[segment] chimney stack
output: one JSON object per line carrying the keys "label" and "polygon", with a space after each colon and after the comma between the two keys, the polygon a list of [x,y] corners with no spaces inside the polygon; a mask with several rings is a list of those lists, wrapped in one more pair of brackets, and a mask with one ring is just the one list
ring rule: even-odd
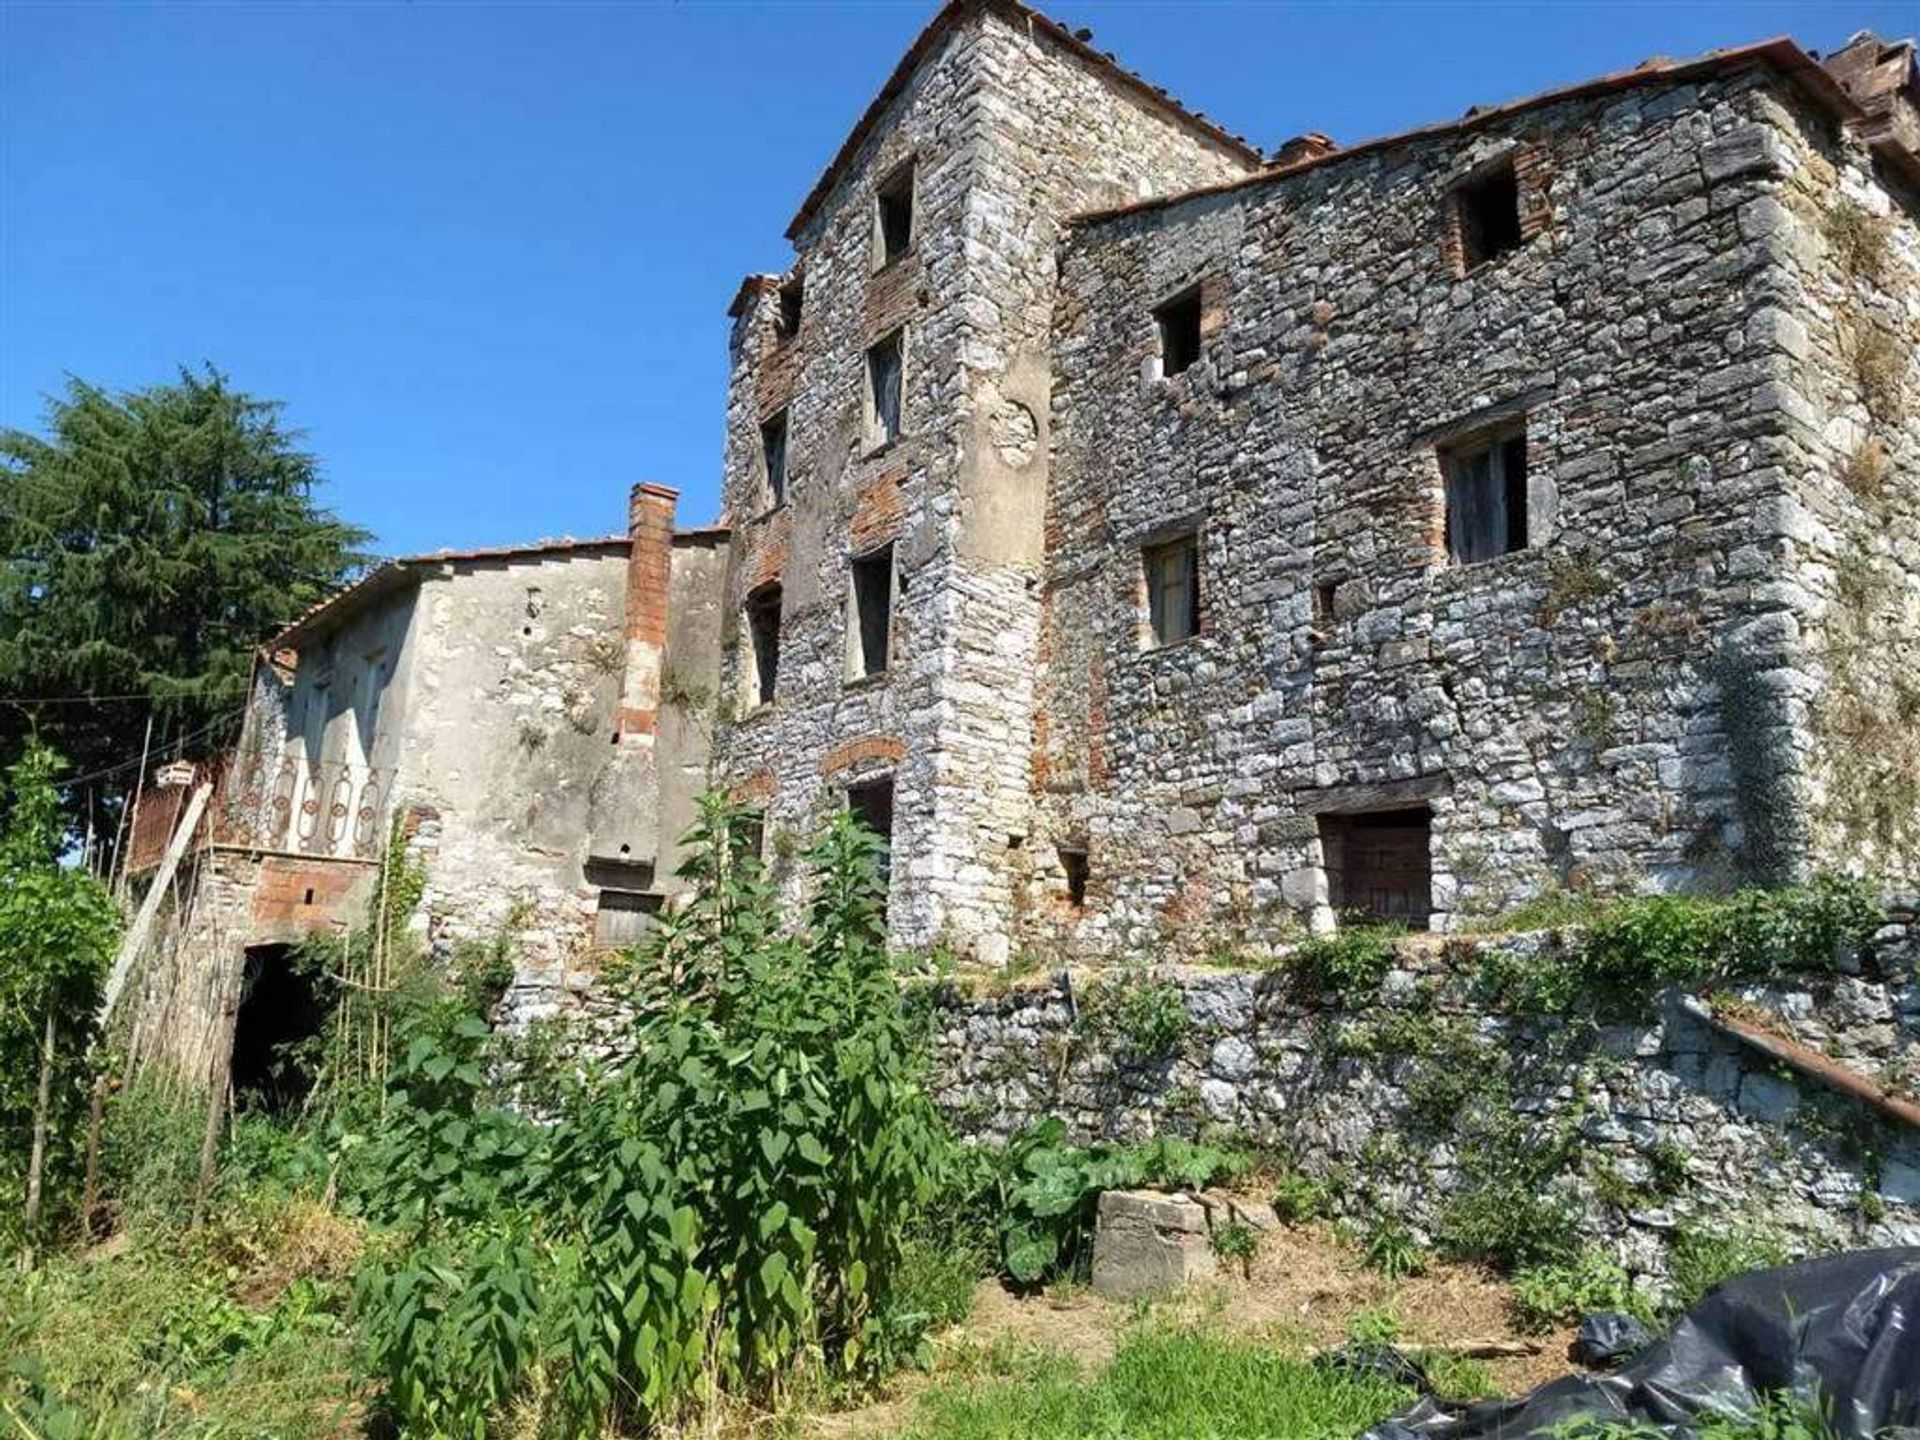
{"label": "chimney stack", "polygon": [[632,488],[629,510],[630,553],[627,572],[625,619],[625,666],[616,740],[620,745],[653,747],[661,698],[677,490],[656,484],[642,482]]}
{"label": "chimney stack", "polygon": [[1286,140],[1275,152],[1270,163],[1273,168],[1283,168],[1319,158],[1337,151],[1340,147],[1326,135],[1318,132],[1310,132]]}

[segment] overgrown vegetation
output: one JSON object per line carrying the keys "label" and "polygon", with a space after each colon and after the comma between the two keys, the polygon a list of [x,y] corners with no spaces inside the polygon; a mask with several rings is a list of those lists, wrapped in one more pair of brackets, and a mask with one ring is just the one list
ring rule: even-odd
{"label": "overgrown vegetation", "polygon": [[1524,1013],[1630,1018],[1647,1015],[1661,991],[1676,984],[1698,987],[1740,980],[1764,980],[1795,971],[1831,971],[1841,955],[1866,943],[1882,920],[1876,887],[1863,879],[1825,874],[1804,887],[1741,890],[1724,897],[1657,895],[1603,902],[1556,896],[1551,923],[1580,925],[1579,943],[1564,949],[1549,947],[1530,952],[1503,950],[1483,956],[1477,980],[1480,998],[1501,1008]]}
{"label": "overgrown vegetation", "polygon": [[1083,1276],[1089,1262],[1095,1209],[1101,1190],[1156,1185],[1199,1191],[1245,1174],[1253,1162],[1245,1155],[1165,1135],[1139,1144],[1080,1147],[1067,1143],[1064,1123],[1055,1118],[1043,1122],[998,1151],[972,1151],[975,1177],[959,1199],[961,1221],[999,1235],[1004,1270],[1015,1283],[1031,1287],[1065,1276]]}
{"label": "overgrown vegetation", "polygon": [[1395,955],[1394,942],[1403,931],[1387,926],[1354,924],[1308,938],[1293,953],[1288,962],[1291,974],[1314,995],[1348,1006],[1358,1006],[1374,995],[1394,965]]}
{"label": "overgrown vegetation", "polygon": [[105,889],[85,868],[62,865],[62,813],[55,781],[63,762],[50,749],[33,740],[8,772],[4,813],[0,815],[0,1185],[23,1204],[0,1204],[0,1242],[21,1246],[27,1259],[49,1230],[70,1216],[78,1204],[91,1082],[90,1058],[100,997],[119,927],[117,913]]}
{"label": "overgrown vegetation", "polygon": [[948,1383],[922,1398],[914,1440],[1079,1440],[1127,1435],[1132,1440],[1188,1440],[1197,1436],[1284,1436],[1291,1440],[1346,1440],[1412,1400],[1412,1392],[1379,1378],[1315,1364],[1261,1342],[1234,1340],[1203,1330],[1162,1328],[1146,1327],[1127,1337],[1110,1365],[1088,1378],[1067,1357],[1039,1352],[1000,1353],[985,1357],[980,1374]]}

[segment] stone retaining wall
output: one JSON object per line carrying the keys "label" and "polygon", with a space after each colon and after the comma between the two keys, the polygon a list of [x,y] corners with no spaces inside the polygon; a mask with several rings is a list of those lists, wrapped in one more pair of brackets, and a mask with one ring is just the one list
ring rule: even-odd
{"label": "stone retaining wall", "polygon": [[[1409,942],[1375,1003],[1347,1013],[1306,996],[1287,974],[1183,970],[1130,983],[1177,986],[1189,1025],[1175,1052],[1155,1059],[1130,1054],[1125,1022],[1114,1021],[1115,982],[1077,986],[1064,974],[1039,987],[973,1000],[947,989],[938,999],[934,1093],[965,1134],[1002,1138],[1051,1113],[1063,1116],[1081,1141],[1174,1131],[1271,1149],[1302,1173],[1327,1183],[1329,1209],[1356,1220],[1395,1215],[1430,1239],[1488,1161],[1527,1163],[1564,1138],[1571,1161],[1542,1186],[1580,1204],[1584,1235],[1643,1276],[1664,1274],[1668,1244],[1679,1231],[1763,1230],[1802,1251],[1842,1244],[1920,1244],[1920,1132],[1769,1059],[1664,998],[1659,1020],[1612,1027],[1496,1014],[1473,999],[1468,977],[1478,963],[1566,949],[1575,939],[1543,931],[1494,939]],[[1903,905],[1859,961],[1831,974],[1738,991],[1738,1014],[1771,1016],[1770,1025],[1911,1099],[1920,1070],[1920,921]]]}

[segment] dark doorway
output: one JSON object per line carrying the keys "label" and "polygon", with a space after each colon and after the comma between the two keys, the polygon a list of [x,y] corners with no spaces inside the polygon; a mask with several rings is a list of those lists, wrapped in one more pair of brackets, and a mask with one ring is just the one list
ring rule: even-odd
{"label": "dark doorway", "polygon": [[319,1061],[314,1042],[319,1035],[326,1015],[313,977],[292,964],[292,948],[283,944],[247,948],[231,1058],[231,1079],[236,1107],[284,1116],[300,1109],[312,1087],[314,1067]]}
{"label": "dark doorway", "polygon": [[1426,928],[1431,917],[1431,809],[1422,807],[1352,814],[1324,814],[1319,817],[1320,837],[1331,905],[1343,919],[1404,924],[1413,928]]}
{"label": "dark doorway", "polygon": [[880,840],[880,848],[876,861],[883,892],[890,886],[894,788],[892,776],[850,785],[846,792],[848,808],[859,821]]}

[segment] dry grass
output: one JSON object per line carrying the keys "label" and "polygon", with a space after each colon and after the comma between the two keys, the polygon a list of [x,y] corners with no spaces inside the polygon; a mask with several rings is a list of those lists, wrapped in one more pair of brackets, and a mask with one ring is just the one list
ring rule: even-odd
{"label": "dry grass", "polygon": [[[1476,1267],[1433,1261],[1426,1274],[1390,1283],[1363,1267],[1354,1248],[1325,1225],[1277,1229],[1264,1235],[1246,1276],[1229,1272],[1151,1307],[1152,1317],[1178,1325],[1203,1325],[1230,1337],[1269,1339],[1300,1351],[1334,1348],[1346,1342],[1354,1319],[1364,1312],[1389,1312],[1399,1324],[1402,1346],[1445,1348],[1487,1341],[1523,1341],[1538,1348],[1532,1353],[1483,1361],[1496,1390],[1515,1395],[1569,1371],[1566,1353],[1572,1330],[1523,1338],[1512,1328],[1508,1286]],[[835,1440],[873,1440],[905,1430],[913,1418],[916,1396],[931,1383],[978,1368],[982,1356],[1011,1351],[1046,1351],[1067,1357],[1089,1375],[1110,1362],[1122,1337],[1143,1318],[1141,1307],[1104,1300],[1079,1286],[1023,1297],[990,1280],[979,1286],[970,1318],[936,1337],[933,1371],[896,1380],[879,1400],[854,1410],[808,1418],[803,1433]]]}

